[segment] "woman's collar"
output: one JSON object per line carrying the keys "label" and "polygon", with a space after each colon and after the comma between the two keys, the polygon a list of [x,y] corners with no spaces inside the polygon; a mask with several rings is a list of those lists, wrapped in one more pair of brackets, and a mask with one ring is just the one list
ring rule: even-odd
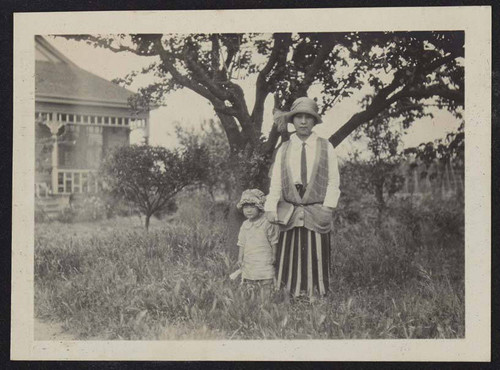
{"label": "woman's collar", "polygon": [[[309,137],[304,141],[306,144],[311,145],[317,138],[318,137],[316,133],[313,131]],[[298,143],[302,144],[304,142],[296,135],[298,134],[292,134],[290,138],[294,143]]]}

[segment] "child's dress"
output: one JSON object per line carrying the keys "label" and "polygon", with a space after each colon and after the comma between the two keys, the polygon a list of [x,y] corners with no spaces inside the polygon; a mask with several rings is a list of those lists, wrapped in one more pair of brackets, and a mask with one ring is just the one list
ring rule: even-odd
{"label": "child's dress", "polygon": [[252,221],[248,220],[244,221],[240,229],[238,240],[238,247],[243,248],[242,279],[251,280],[262,280],[274,278],[274,267],[272,263],[272,245],[278,244],[279,232],[278,226],[270,223],[263,214],[257,219]]}

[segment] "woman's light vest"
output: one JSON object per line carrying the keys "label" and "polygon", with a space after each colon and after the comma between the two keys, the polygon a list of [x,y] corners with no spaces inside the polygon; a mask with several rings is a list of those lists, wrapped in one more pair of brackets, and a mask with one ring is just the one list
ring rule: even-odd
{"label": "woman's light vest", "polygon": [[327,233],[331,231],[332,223],[332,210],[322,206],[326,194],[328,183],[328,147],[329,143],[326,139],[317,137],[317,141],[315,157],[310,179],[303,197],[301,198],[293,182],[291,172],[289,157],[289,153],[290,141],[285,142],[282,147],[281,158],[282,200],[292,204],[296,206],[290,220],[286,226],[280,226],[281,230],[284,231],[297,227],[304,227],[319,233]]}

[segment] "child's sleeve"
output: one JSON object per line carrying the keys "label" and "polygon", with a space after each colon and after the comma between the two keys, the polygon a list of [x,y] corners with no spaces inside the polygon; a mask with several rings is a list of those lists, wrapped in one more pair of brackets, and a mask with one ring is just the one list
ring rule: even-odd
{"label": "child's sleeve", "polygon": [[279,240],[279,226],[275,224],[269,223],[268,222],[267,231],[267,238],[271,246],[272,245],[277,245]]}
{"label": "child's sleeve", "polygon": [[241,227],[239,232],[237,246],[242,247],[244,247],[246,243],[246,236],[245,229],[242,227]]}

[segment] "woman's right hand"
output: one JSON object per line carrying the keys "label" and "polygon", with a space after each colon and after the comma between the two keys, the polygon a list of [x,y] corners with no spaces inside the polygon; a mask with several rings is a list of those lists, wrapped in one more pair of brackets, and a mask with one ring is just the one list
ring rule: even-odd
{"label": "woman's right hand", "polygon": [[275,212],[268,211],[265,213],[267,218],[269,222],[274,223],[278,222],[277,221],[277,213]]}

